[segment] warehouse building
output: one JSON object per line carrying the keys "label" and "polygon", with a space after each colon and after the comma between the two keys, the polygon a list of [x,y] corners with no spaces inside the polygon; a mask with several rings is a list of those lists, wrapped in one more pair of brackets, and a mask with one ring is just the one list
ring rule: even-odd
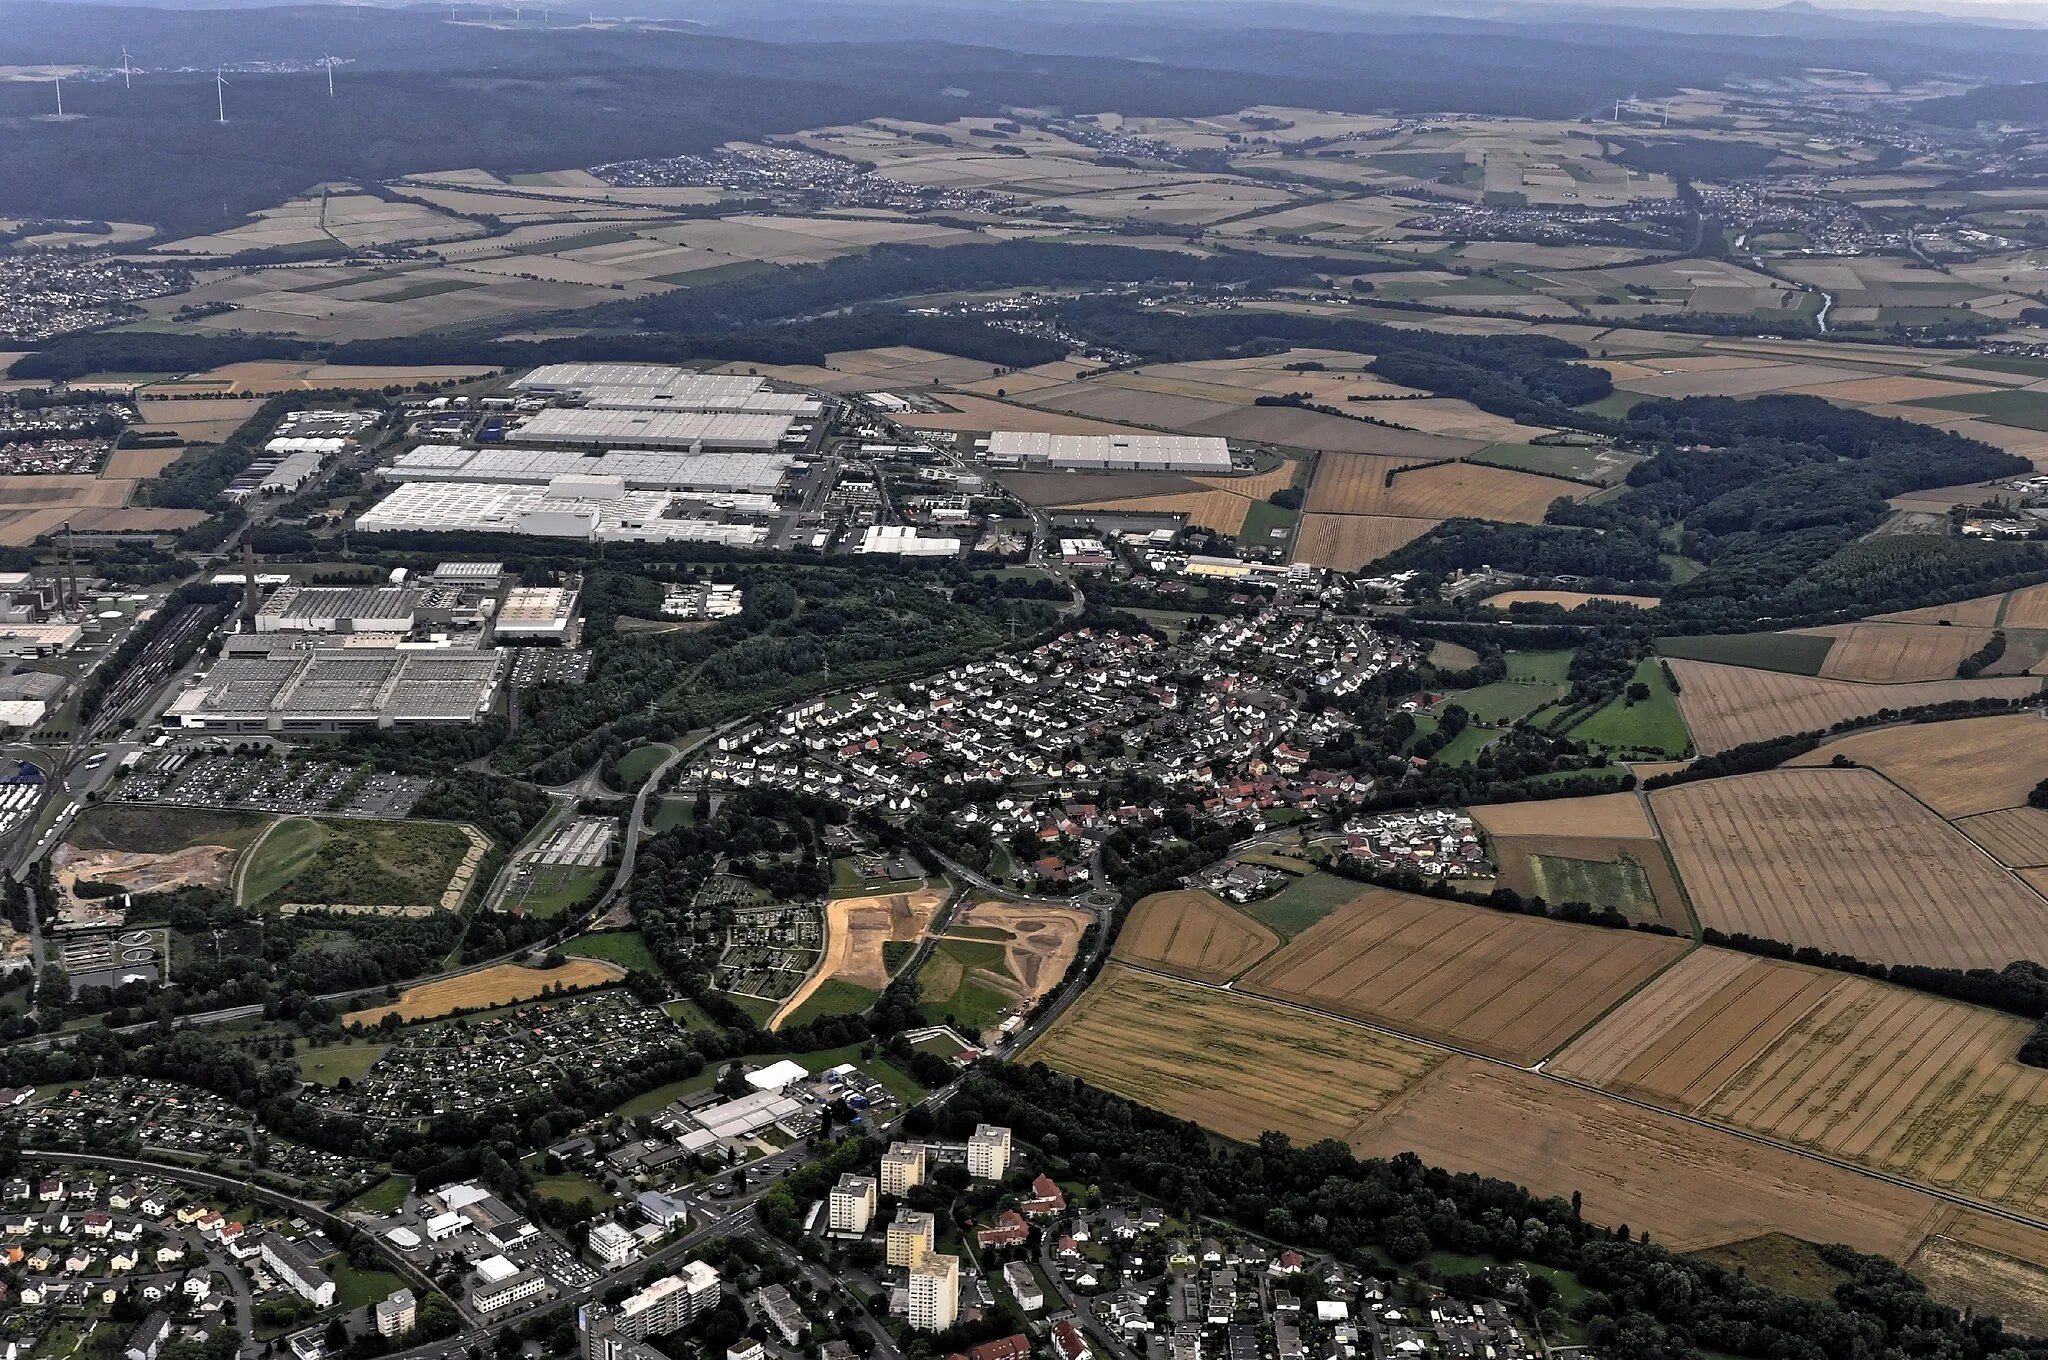
{"label": "warehouse building", "polygon": [[714,517],[685,517],[684,511],[702,506],[698,499],[664,492],[624,490],[618,480],[567,478],[543,486],[408,481],[356,520],[356,532],[466,531],[568,538],[594,542],[708,542],[740,547],[758,546],[768,538],[766,526],[742,520],[730,521]]}
{"label": "warehouse building", "polygon": [[592,457],[575,451],[502,448],[475,450],[449,445],[422,445],[399,457],[380,475],[395,481],[441,481],[544,485],[556,477],[578,475],[619,477],[632,490],[774,494],[795,464],[787,454],[750,452],[675,453],[619,451]]}
{"label": "warehouse building", "polygon": [[519,442],[595,449],[772,450],[779,446],[795,422],[791,415],[672,411],[596,410],[581,408],[550,408],[531,415],[511,433]]}
{"label": "warehouse building", "polygon": [[173,700],[163,716],[164,726],[223,732],[331,732],[422,724],[475,723],[488,713],[502,672],[504,652],[494,651],[323,648],[224,657]]}
{"label": "warehouse building", "polygon": [[1220,437],[1141,433],[1109,435],[1066,435],[1018,431],[997,431],[990,434],[988,461],[1015,466],[1107,471],[1164,471],[1202,473],[1227,473],[1232,470],[1228,442]]}
{"label": "warehouse building", "polygon": [[662,410],[815,416],[822,409],[818,400],[801,394],[774,392],[757,376],[702,373],[676,366],[611,363],[566,363],[545,366],[512,383],[513,389],[531,395],[578,403],[593,409]]}
{"label": "warehouse building", "polygon": [[304,587],[286,584],[272,593],[254,616],[256,633],[292,632],[409,634],[416,625],[421,605],[421,592],[407,587]]}
{"label": "warehouse building", "polygon": [[494,635],[505,642],[561,643],[567,640],[575,619],[579,591],[553,587],[516,587],[508,592],[496,616]]}
{"label": "warehouse building", "polygon": [[951,537],[921,537],[913,525],[874,525],[867,528],[856,551],[865,554],[892,554],[906,556],[952,556],[958,553],[961,545],[959,540]]}

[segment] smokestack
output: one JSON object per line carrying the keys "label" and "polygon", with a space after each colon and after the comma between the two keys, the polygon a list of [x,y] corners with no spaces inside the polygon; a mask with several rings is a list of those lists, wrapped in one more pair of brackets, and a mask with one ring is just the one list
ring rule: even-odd
{"label": "smokestack", "polygon": [[74,608],[78,607],[79,597],[76,568],[75,547],[69,522],[64,525],[64,575],[67,607]]}
{"label": "smokestack", "polygon": [[253,633],[256,629],[255,621],[258,608],[258,587],[256,579],[256,563],[250,539],[245,536],[242,545],[244,584],[243,616],[247,631]]}

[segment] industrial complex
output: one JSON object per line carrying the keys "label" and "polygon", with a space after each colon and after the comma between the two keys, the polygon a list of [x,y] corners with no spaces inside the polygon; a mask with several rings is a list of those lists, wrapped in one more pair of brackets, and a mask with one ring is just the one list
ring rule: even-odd
{"label": "industrial complex", "polygon": [[1222,437],[1164,434],[1068,435],[1018,431],[994,431],[989,438],[988,459],[993,463],[1027,467],[1038,466],[1075,470],[1228,473],[1232,468],[1228,442]]}

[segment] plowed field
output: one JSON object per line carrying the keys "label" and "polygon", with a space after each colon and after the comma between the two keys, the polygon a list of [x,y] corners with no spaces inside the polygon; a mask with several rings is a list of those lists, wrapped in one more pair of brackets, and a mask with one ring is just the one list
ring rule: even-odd
{"label": "plowed field", "polygon": [[1527,1064],[1545,1057],[1643,980],[1684,952],[1684,943],[1667,938],[1531,918],[1370,887],[1294,940],[1243,978],[1241,989],[1317,1007]]}
{"label": "plowed field", "polygon": [[2048,902],[1995,866],[1967,839],[1872,770],[1783,769],[1662,789],[1651,795],[1653,808],[1696,911],[1705,926],[1833,950],[1866,960],[1963,968],[1996,967],[2038,955],[2048,934]]}

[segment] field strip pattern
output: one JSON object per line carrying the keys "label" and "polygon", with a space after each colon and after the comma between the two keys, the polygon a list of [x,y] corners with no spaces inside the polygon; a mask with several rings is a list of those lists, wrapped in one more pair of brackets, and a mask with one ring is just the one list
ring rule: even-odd
{"label": "field strip pattern", "polygon": [[1990,628],[1876,623],[1868,622],[1797,631],[1813,635],[1834,637],[1837,641],[1829,650],[1819,675],[1824,678],[1877,683],[1924,682],[1955,678],[1958,663],[1987,644],[1991,636]]}
{"label": "field strip pattern", "polygon": [[1587,797],[1485,805],[1471,809],[1471,816],[1494,836],[1610,837],[1621,840],[1650,840],[1657,835],[1637,793],[1598,794]]}
{"label": "field strip pattern", "polygon": [[1433,530],[1441,521],[1436,519],[1374,515],[1311,513],[1303,515],[1294,553],[1295,561],[1342,571],[1353,571],[1387,556]]}
{"label": "field strip pattern", "polygon": [[[1605,1021],[1559,1060],[1558,1071],[1635,1096],[1690,1111],[1710,1098],[1835,988],[1839,976],[1716,950],[1700,950],[1686,960],[1703,959],[1689,987],[1661,998],[1671,1008],[1643,1026],[1647,1041],[1629,1042],[1635,1037]],[[1599,1075],[1572,1069],[1571,1061],[1582,1047]],[[1728,958],[1739,960],[1745,966],[1730,968]]]}
{"label": "field strip pattern", "polygon": [[1680,955],[1688,947],[1678,940],[1528,918],[1381,889],[1371,889],[1296,938],[1244,978],[1244,989],[1447,1040],[1524,1065],[1542,1059],[1644,979]]}
{"label": "field strip pattern", "polygon": [[1877,685],[1781,673],[1673,657],[1667,661],[1680,684],[1679,705],[1702,754],[1714,754],[1742,744],[1808,731],[1825,730],[1844,719],[1868,717],[1888,708],[1901,709],[1975,698],[2023,698],[2041,691],[2041,679],[2027,676]]}
{"label": "field strip pattern", "polygon": [[1539,523],[1554,500],[1588,494],[1588,488],[1562,480],[1484,464],[1452,461],[1398,472],[1423,460],[1382,455],[1331,453],[1323,455],[1306,507],[1315,512],[1361,515],[1385,515],[1442,519],[1457,516],[1527,524]]}
{"label": "field strip pattern", "polygon": [[1113,956],[1205,982],[1225,982],[1281,945],[1278,934],[1200,889],[1155,893],[1139,902],[1119,935]]}
{"label": "field strip pattern", "polygon": [[1945,817],[1954,818],[2021,805],[2048,768],[2048,721],[2031,712],[1886,728],[1852,734],[1787,763],[1795,765],[1824,764],[1841,754],[1858,764],[1871,766]]}
{"label": "field strip pattern", "polygon": [[1727,950],[1698,948],[1632,995],[1548,1064],[1547,1070],[1599,1085],[1608,1085],[1622,1070],[1684,1019],[1692,1008],[1756,965],[1753,958]]}
{"label": "field strip pattern", "polygon": [[1957,827],[2000,862],[2012,868],[2033,868],[2048,866],[2048,812],[2030,806],[1993,811],[1964,818],[1956,822]]}
{"label": "field strip pattern", "polygon": [[1250,997],[1111,966],[1021,1060],[1041,1062],[1232,1137],[1249,1140],[1270,1129],[1283,1129],[1299,1139],[1346,1138],[1367,1118],[1407,1090],[1447,1056],[1440,1050],[1328,1021]]}
{"label": "field strip pattern", "polygon": [[2048,901],[1996,866],[1974,844],[1879,775],[1862,769],[1784,769],[1663,789],[1651,794],[1653,807],[1696,912],[1705,926],[1837,951],[1870,961],[1964,968],[1996,968],[2039,954],[2048,932]]}
{"label": "field strip pattern", "polygon": [[1846,979],[1700,1111],[1721,1121],[2033,1215],[2048,1209],[2048,1070],[2020,1066],[2013,1055],[2029,1031],[2025,1021],[1854,977]]}

